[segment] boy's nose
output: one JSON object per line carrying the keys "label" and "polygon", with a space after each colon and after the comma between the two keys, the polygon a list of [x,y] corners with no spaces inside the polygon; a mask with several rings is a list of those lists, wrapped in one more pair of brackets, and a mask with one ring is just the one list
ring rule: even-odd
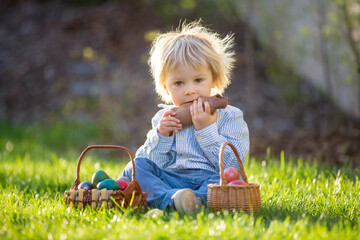
{"label": "boy's nose", "polygon": [[194,88],[192,84],[188,84],[187,88],[186,86],[185,94],[188,95],[195,93],[195,92]]}

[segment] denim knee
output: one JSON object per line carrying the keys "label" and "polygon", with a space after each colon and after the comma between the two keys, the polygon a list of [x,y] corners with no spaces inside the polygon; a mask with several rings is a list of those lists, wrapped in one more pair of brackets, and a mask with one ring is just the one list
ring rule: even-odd
{"label": "denim knee", "polygon": [[[141,171],[142,170],[148,171],[148,170],[153,168],[153,164],[154,164],[151,160],[144,158],[137,158],[134,160],[135,166],[135,171],[137,170]],[[131,160],[126,166],[124,169],[123,174],[125,176],[129,178],[131,177],[132,173],[133,166]]]}
{"label": "denim knee", "polygon": [[136,169],[141,168],[143,168],[149,165],[151,165],[152,161],[146,158],[135,158],[135,167]]}

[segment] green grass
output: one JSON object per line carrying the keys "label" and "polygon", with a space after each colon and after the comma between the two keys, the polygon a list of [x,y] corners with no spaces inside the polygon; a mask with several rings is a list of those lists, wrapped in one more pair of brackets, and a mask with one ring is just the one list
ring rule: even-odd
{"label": "green grass", "polygon": [[[62,199],[64,191],[69,189],[75,178],[77,158],[82,150],[79,146],[75,147],[58,148],[61,143],[57,141],[50,127],[45,134],[39,125],[33,135],[30,130],[34,127],[25,126],[15,127],[8,125],[1,125],[0,146],[0,235],[1,239],[171,239],[342,239],[360,239],[359,229],[360,199],[359,169],[339,168],[335,166],[319,165],[312,161],[306,161],[280,156],[267,156],[261,159],[251,158],[245,165],[249,181],[261,185],[262,207],[260,213],[254,217],[243,213],[226,212],[215,213],[204,207],[197,216],[180,215],[176,212],[168,211],[156,218],[144,218],[144,212],[105,210],[95,211],[89,208],[83,211],[67,208]],[[102,169],[115,179],[120,175],[128,159],[122,155],[120,162],[116,156],[106,156],[93,153],[84,159],[81,169],[81,180],[89,180],[95,170]],[[89,139],[76,136],[77,141],[88,141],[77,144],[86,146],[91,140],[91,133]],[[54,129],[58,135],[62,136],[60,129]],[[78,129],[78,135],[87,134]],[[49,135],[54,141],[46,141]],[[67,137],[60,137],[62,142]]]}

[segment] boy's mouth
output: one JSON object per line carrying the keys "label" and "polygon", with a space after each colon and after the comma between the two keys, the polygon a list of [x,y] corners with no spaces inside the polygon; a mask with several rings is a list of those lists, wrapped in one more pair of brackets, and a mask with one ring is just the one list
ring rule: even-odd
{"label": "boy's mouth", "polygon": [[198,98],[191,100],[184,103],[182,105],[190,103],[194,103],[192,102],[198,99]]}

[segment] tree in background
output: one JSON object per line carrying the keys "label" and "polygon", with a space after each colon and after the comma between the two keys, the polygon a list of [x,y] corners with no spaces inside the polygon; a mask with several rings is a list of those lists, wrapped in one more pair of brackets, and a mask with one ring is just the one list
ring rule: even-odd
{"label": "tree in background", "polygon": [[335,4],[337,7],[339,18],[339,25],[343,25],[343,35],[347,41],[352,53],[353,60],[355,64],[356,69],[355,69],[358,86],[358,117],[360,120],[360,0],[335,0]]}

